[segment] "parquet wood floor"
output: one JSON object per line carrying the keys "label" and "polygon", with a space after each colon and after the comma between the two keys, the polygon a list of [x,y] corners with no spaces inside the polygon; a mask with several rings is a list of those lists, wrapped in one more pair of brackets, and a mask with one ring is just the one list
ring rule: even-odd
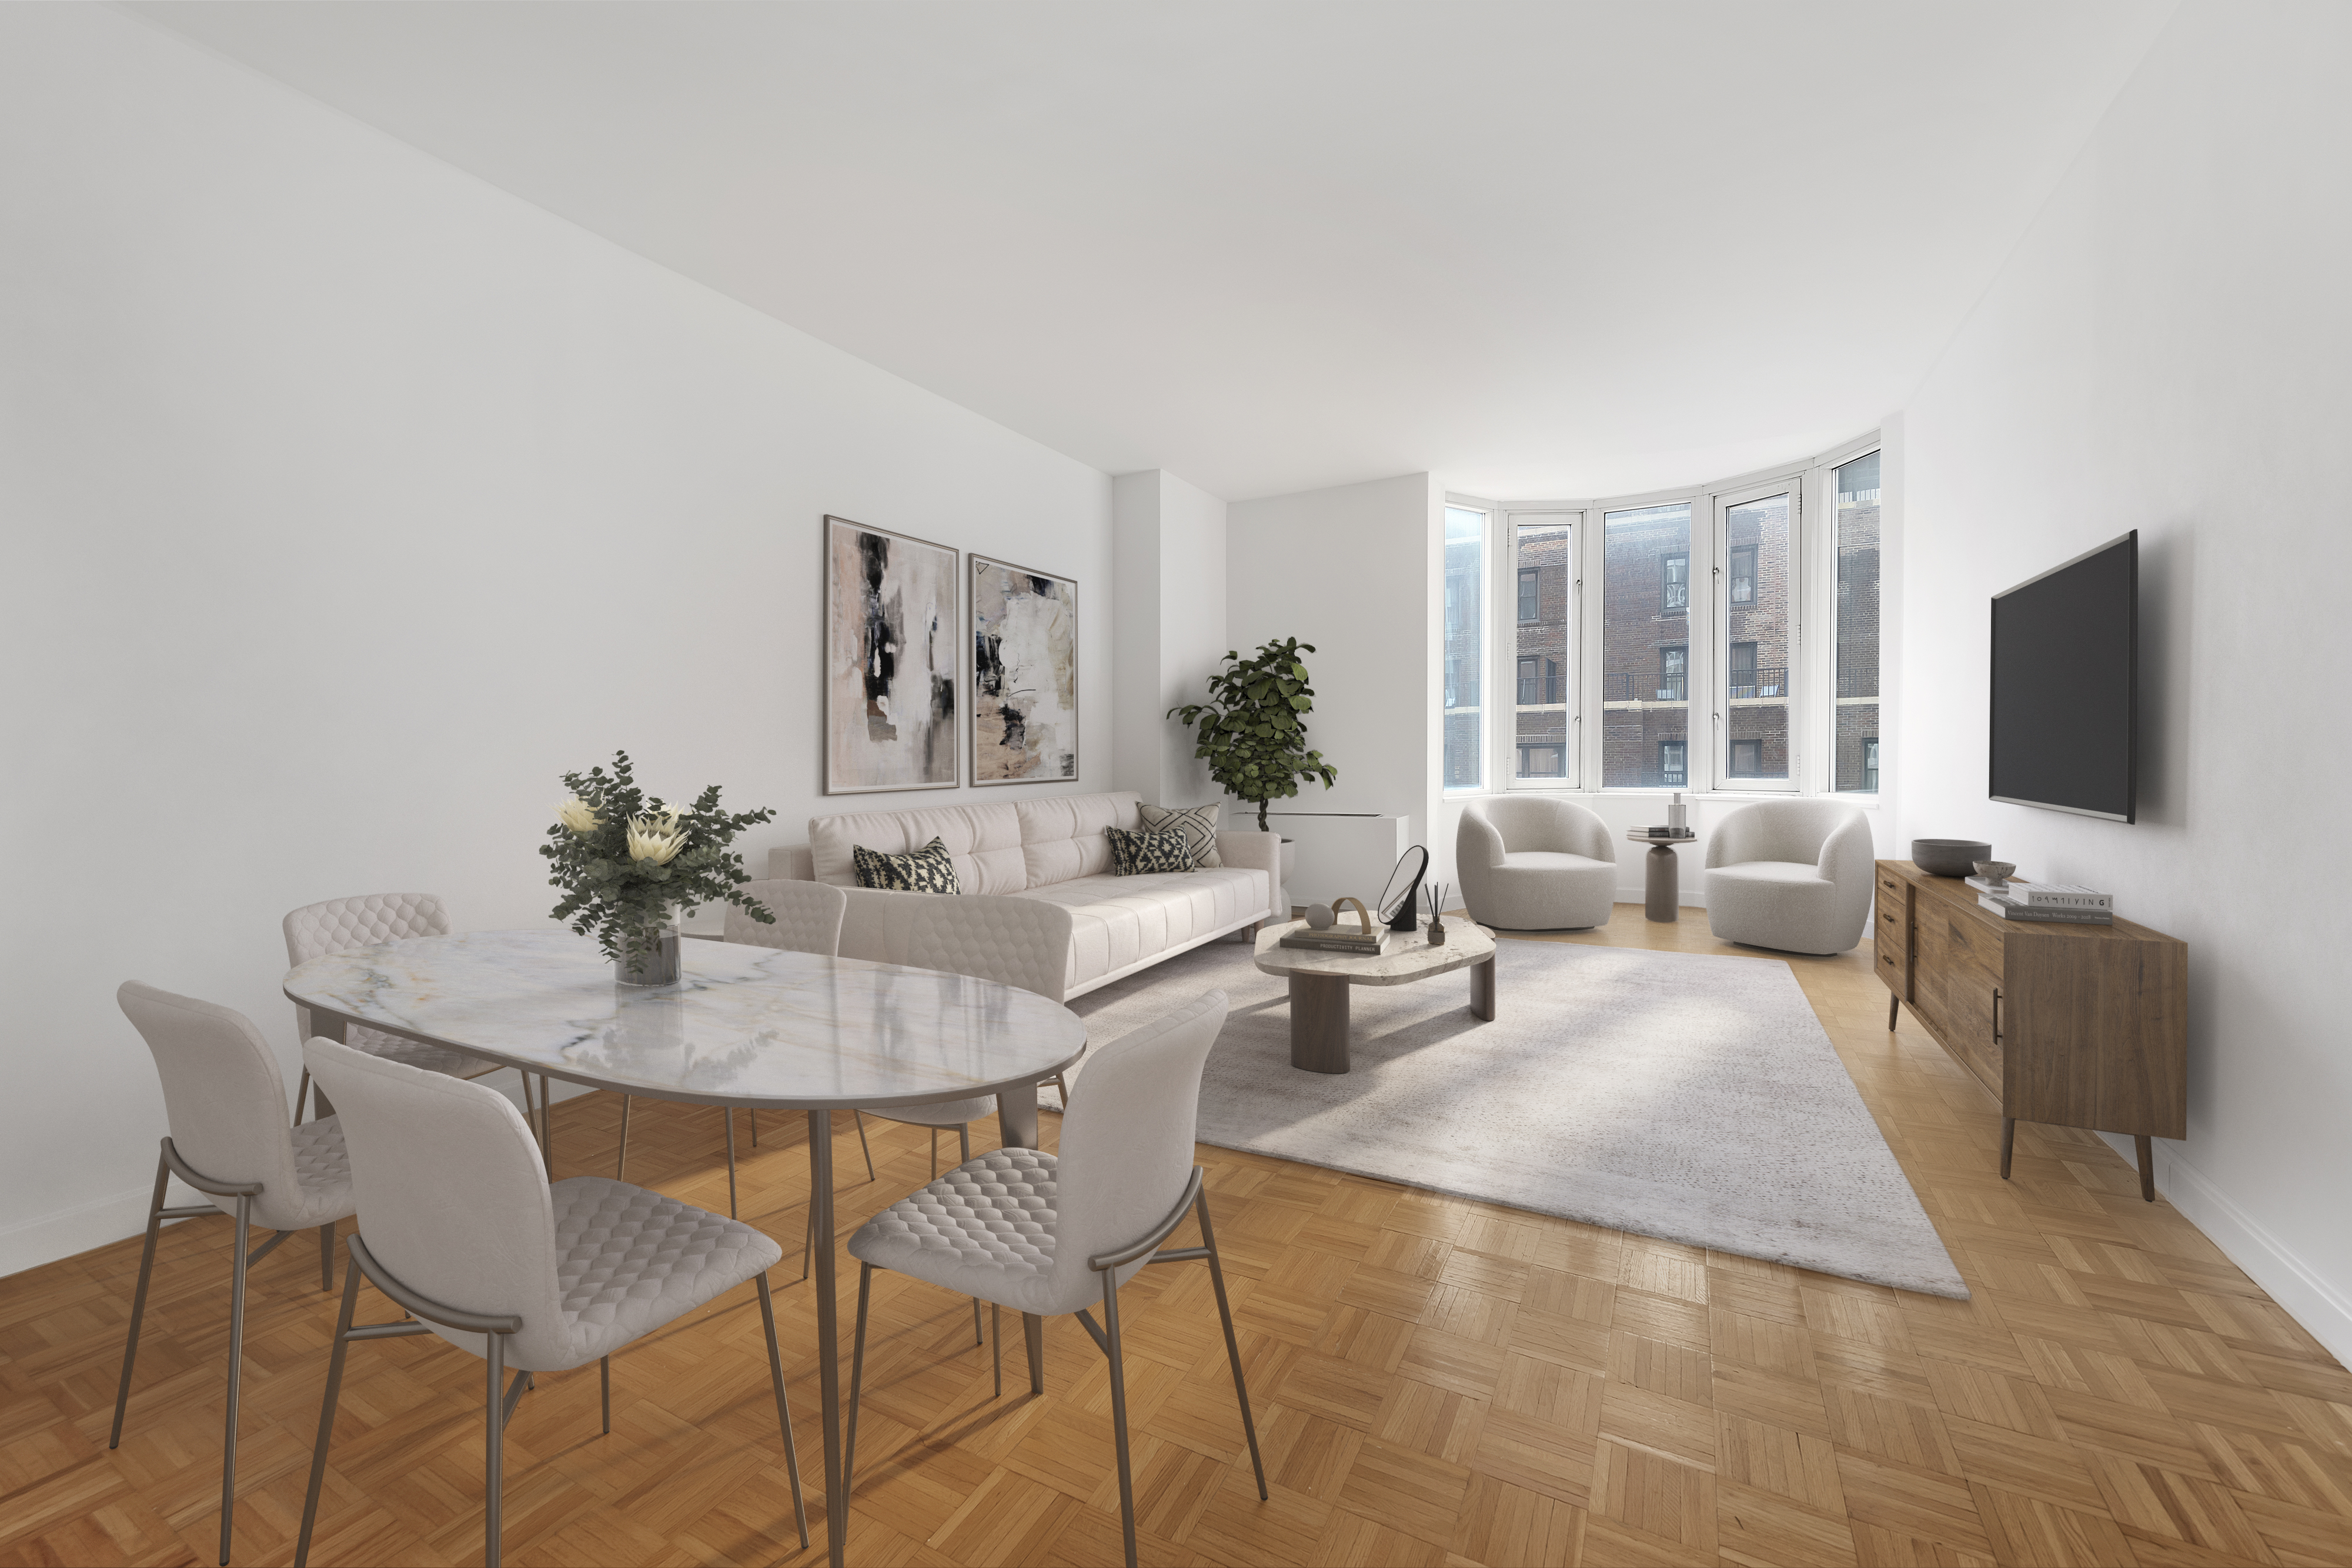
{"label": "parquet wood floor", "polygon": [[[2013,1182],[1997,1177],[1999,1123],[1992,1099],[1908,1019],[1891,1035],[1869,951],[1791,964],[1975,1294],[1957,1303],[1203,1146],[1274,1495],[1261,1504],[1250,1481],[1204,1269],[1150,1270],[1124,1292],[1143,1561],[1161,1564],[2336,1564],[2352,1562],[2352,1377],[2168,1204],[2143,1205],[2131,1169],[2086,1133],[2021,1126]],[[213,1559],[230,1222],[205,1218],[166,1231],[124,1446],[104,1447],[138,1246],[132,1239],[0,1281],[0,1563],[208,1563]],[[850,1557],[863,1564],[1116,1563],[1118,1517],[1102,1359],[1070,1319],[1049,1324],[1047,1396],[994,1398],[965,1301],[879,1275]],[[793,1542],[753,1296],[747,1286],[615,1360],[614,1435],[599,1437],[594,1371],[545,1378],[516,1414],[508,1442],[506,1552],[516,1564],[818,1562]],[[481,1500],[479,1362],[426,1338],[354,1346],[315,1556],[321,1564],[478,1562]],[[334,1312],[299,1239],[257,1267],[251,1295],[236,1562],[290,1558]],[[724,1209],[718,1113],[639,1102],[630,1174],[681,1198]],[[773,1116],[743,1166],[745,1212],[796,1250],[807,1185],[798,1132]],[[777,1298],[802,1454],[819,1453],[813,1292],[783,1269]],[[926,1134],[869,1118],[880,1180],[839,1193],[842,1230],[927,1177]],[[596,1094],[557,1108],[557,1174],[609,1173],[618,1103]],[[1572,940],[1725,954],[1696,911],[1665,927],[1621,904],[1611,927]],[[845,1177],[860,1169],[845,1116],[836,1147]]]}

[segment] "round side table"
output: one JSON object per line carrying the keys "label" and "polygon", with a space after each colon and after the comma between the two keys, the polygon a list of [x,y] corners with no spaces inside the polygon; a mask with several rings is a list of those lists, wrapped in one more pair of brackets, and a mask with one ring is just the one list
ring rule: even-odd
{"label": "round side table", "polygon": [[1697,835],[1690,831],[1675,837],[1662,837],[1646,833],[1629,831],[1627,837],[1631,841],[1651,845],[1650,852],[1645,857],[1645,915],[1649,921],[1672,924],[1678,920],[1679,863],[1673,846],[1696,842]]}

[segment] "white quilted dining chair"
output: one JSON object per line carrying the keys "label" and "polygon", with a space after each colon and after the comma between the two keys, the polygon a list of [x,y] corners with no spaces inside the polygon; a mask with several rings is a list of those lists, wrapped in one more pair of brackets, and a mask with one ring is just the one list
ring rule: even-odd
{"label": "white quilted dining chair", "polygon": [[[861,1265],[850,1396],[843,1462],[845,1496],[851,1488],[873,1272],[884,1268],[1030,1315],[1076,1314],[1107,1356],[1127,1563],[1136,1565],[1137,1546],[1118,1291],[1148,1263],[1205,1260],[1209,1264],[1244,1428],[1263,1500],[1267,1491],[1194,1139],[1203,1065],[1227,1015],[1226,995],[1213,990],[1176,1013],[1095,1051],[1085,1075],[1087,1089],[1065,1113],[1058,1154],[1026,1148],[1002,1148],[969,1161],[876,1216],[855,1233],[847,1246]],[[1162,1249],[1161,1245],[1190,1214],[1198,1219],[1201,1245]],[[1002,1394],[1002,1336],[996,1340],[997,1391]],[[1087,1309],[1100,1305],[1099,1325]]]}
{"label": "white quilted dining chair", "polygon": [[[305,905],[288,914],[282,922],[289,968],[320,957],[416,937],[449,936],[452,925],[442,899],[430,894],[389,894],[341,898]],[[363,1052],[457,1078],[472,1079],[498,1071],[499,1064],[447,1048],[418,1042],[357,1024],[346,1026],[346,1044]],[[311,1082],[307,1064],[298,1087],[295,1118],[299,1123]],[[313,1037],[309,1009],[295,1007],[299,1040]],[[530,1099],[530,1074],[523,1074],[526,1103]]]}
{"label": "white quilted dining chair", "polygon": [[[246,1285],[250,1267],[296,1230],[319,1229],[322,1290],[331,1289],[331,1249],[335,1223],[355,1212],[342,1134],[335,1116],[289,1128],[284,1117],[283,1077],[275,1055],[253,1024],[230,1009],[128,981],[118,988],[118,1005],[144,1040],[154,1061],[164,1095],[170,1135],[163,1139],[127,1337],[109,1448],[120,1445],[162,1221],[226,1212],[236,1218],[230,1302],[229,1354],[218,1561],[228,1563],[231,1545]],[[164,1207],[167,1180],[174,1175],[206,1196],[206,1205]],[[257,1223],[278,1233],[257,1249],[247,1252],[250,1227]]]}
{"label": "white quilted dining chair", "polygon": [[[582,1176],[550,1184],[530,1131],[509,1100],[494,1091],[317,1039],[303,1048],[310,1069],[341,1109],[358,1211],[294,1562],[308,1563],[348,1346],[354,1341],[429,1333],[487,1362],[485,1562],[499,1563],[504,1426],[536,1375],[599,1364],[604,1433],[611,1433],[611,1355],[748,1281],[756,1282],[773,1394],[803,1548],[809,1541],[767,1272],[782,1256],[778,1244],[753,1228],[613,1179]],[[408,1321],[353,1326],[362,1275],[409,1314]]]}

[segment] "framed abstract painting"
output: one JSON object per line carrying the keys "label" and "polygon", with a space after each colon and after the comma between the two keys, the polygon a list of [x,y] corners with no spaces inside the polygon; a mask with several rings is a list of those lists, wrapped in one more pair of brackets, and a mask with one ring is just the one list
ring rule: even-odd
{"label": "framed abstract painting", "polygon": [[956,625],[959,551],[828,515],[825,523],[825,793],[837,794],[957,787],[958,669]]}
{"label": "framed abstract painting", "polygon": [[971,753],[974,786],[1075,779],[1078,777],[1076,582],[973,555],[970,558],[971,643],[973,654]]}

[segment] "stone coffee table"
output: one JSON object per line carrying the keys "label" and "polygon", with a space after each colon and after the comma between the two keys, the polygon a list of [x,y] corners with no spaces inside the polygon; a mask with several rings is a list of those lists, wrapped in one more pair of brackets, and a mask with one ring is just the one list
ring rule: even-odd
{"label": "stone coffee table", "polygon": [[1417,932],[1393,934],[1387,952],[1374,957],[1279,946],[1282,936],[1306,928],[1305,921],[1294,920],[1267,926],[1256,937],[1255,965],[1262,972],[1287,977],[1291,1016],[1291,1064],[1298,1070],[1343,1074],[1349,1071],[1349,986],[1397,986],[1465,968],[1471,970],[1471,1011],[1483,1021],[1496,1018],[1495,938],[1490,932],[1463,919],[1447,921],[1445,944],[1430,946],[1426,924]]}

